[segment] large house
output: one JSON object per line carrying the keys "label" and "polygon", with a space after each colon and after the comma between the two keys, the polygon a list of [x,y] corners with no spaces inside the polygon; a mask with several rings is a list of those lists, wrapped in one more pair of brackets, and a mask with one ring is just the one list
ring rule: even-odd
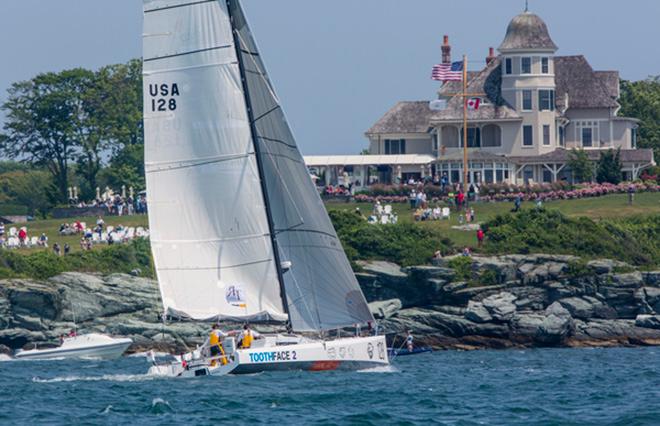
{"label": "large house", "polygon": [[[555,56],[557,49],[543,20],[536,15],[526,11],[511,20],[497,57],[491,47],[485,68],[477,72],[468,72],[468,93],[480,93],[480,108],[468,112],[469,181],[488,182],[552,182],[572,178],[567,162],[571,148],[583,148],[593,161],[597,161],[602,150],[620,149],[625,179],[638,178],[642,169],[654,165],[653,150],[636,148],[638,120],[619,116],[619,75],[617,71],[594,71],[584,56]],[[369,169],[346,163],[336,173],[361,177],[364,183],[366,173],[371,181],[392,182],[446,174],[451,182],[462,182],[463,175],[463,98],[455,95],[462,91],[462,82],[447,82],[439,89],[438,98],[448,101],[445,110],[432,110],[428,101],[399,102],[367,131],[370,157],[379,160]],[[445,35],[442,62],[451,63],[451,48]],[[316,157],[309,157],[320,166],[323,161]],[[417,160],[406,165],[404,158]],[[368,159],[362,159],[362,164],[369,163]]]}

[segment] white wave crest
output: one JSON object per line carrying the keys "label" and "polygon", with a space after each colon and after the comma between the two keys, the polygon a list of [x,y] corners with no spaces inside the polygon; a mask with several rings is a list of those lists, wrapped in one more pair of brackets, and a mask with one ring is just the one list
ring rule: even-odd
{"label": "white wave crest", "polygon": [[32,380],[35,383],[49,383],[72,382],[76,382],[80,381],[85,382],[103,381],[118,382],[136,382],[156,379],[156,377],[148,374],[144,374],[140,375],[113,375],[91,376],[65,376],[46,379],[37,377],[33,377]]}
{"label": "white wave crest", "polygon": [[0,362],[4,362],[13,361],[15,360],[13,358],[9,356],[4,354],[0,354]]}
{"label": "white wave crest", "polygon": [[[150,355],[149,354],[149,351],[144,352],[140,352],[129,355],[128,354],[128,358],[145,358]],[[158,358],[163,358],[173,356],[169,353],[165,352],[154,352],[155,357]]]}
{"label": "white wave crest", "polygon": [[384,366],[380,366],[366,369],[362,370],[359,370],[358,373],[399,373],[400,371],[399,369],[392,365],[388,365]]}

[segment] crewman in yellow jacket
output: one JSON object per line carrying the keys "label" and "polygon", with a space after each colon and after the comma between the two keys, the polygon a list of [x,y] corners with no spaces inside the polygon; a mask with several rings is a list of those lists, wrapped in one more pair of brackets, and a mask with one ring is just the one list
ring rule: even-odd
{"label": "crewman in yellow jacket", "polygon": [[[217,324],[213,324],[212,329],[209,335],[208,343],[210,350],[210,354],[212,358],[222,356],[221,361],[221,365],[226,365],[227,361],[224,350],[221,343],[223,338],[227,336],[219,329]],[[217,365],[216,359],[211,362],[212,367]]]}
{"label": "crewman in yellow jacket", "polygon": [[249,325],[245,324],[242,332],[240,336],[240,349],[247,349],[251,348],[254,339],[259,337],[258,333],[251,330]]}

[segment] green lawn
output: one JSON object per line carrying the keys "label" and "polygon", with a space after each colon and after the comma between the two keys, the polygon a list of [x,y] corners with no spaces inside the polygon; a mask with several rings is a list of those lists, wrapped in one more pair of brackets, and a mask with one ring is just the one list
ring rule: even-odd
{"label": "green lawn", "polygon": [[[569,216],[574,217],[586,216],[594,220],[640,215],[660,214],[660,193],[641,193],[635,195],[635,201],[632,206],[628,206],[628,194],[622,194],[610,195],[602,197],[546,202],[543,207],[550,210],[555,209]],[[462,231],[451,228],[459,224],[457,211],[452,211],[452,216],[450,220],[425,222],[420,222],[420,226],[430,226],[441,230],[459,247],[476,246],[476,233],[471,231]],[[496,203],[473,203],[477,223],[485,222],[500,214],[505,214],[513,208],[513,203],[503,202]],[[372,204],[340,203],[327,203],[326,207],[330,210],[352,210],[359,207],[364,214],[368,216],[373,208]],[[393,208],[398,215],[400,222],[413,222],[413,214],[408,204],[393,204]],[[532,202],[523,203],[523,209],[531,209],[535,206]],[[442,202],[440,206],[446,206]]]}
{"label": "green lawn", "polygon": [[[70,244],[72,252],[80,250],[80,241],[81,235],[63,236],[59,236],[59,228],[62,223],[68,223],[73,224],[76,219],[50,219],[48,220],[39,220],[30,222],[26,224],[6,225],[7,232],[12,225],[18,228],[22,226],[26,226],[30,237],[35,236],[39,237],[43,232],[49,237],[49,247],[52,248],[53,244],[57,243],[62,247],[66,244]],[[134,215],[132,216],[124,216],[120,217],[114,216],[109,216],[103,217],[106,225],[116,226],[120,224],[126,227],[148,227],[148,219],[146,215]],[[83,217],[76,220],[86,223],[88,227],[95,227],[96,223],[97,217]],[[21,249],[21,252],[29,253],[34,252],[37,248]]]}
{"label": "green lawn", "polygon": [[[545,203],[546,209],[556,209],[569,216],[586,216],[595,220],[607,218],[613,218],[636,215],[660,214],[660,193],[643,193],[635,195],[635,201],[633,206],[628,205],[626,194],[612,195],[603,197],[574,200],[556,201]],[[63,219],[52,219],[31,222],[27,224],[29,236],[38,236],[43,232],[47,233],[50,247],[56,242],[62,246],[67,242],[74,252],[80,250],[80,236],[59,236],[58,231]],[[457,212],[453,211],[451,219],[447,221],[422,222],[419,226],[426,226],[435,227],[441,230],[455,243],[457,247],[472,246],[476,245],[476,236],[474,232],[456,230],[451,227],[459,224]],[[503,214],[511,210],[513,203],[473,203],[477,222],[485,222],[499,214]],[[142,226],[147,228],[147,216],[141,215],[103,218],[107,225]],[[372,204],[340,203],[326,203],[328,210],[338,209],[342,210],[360,208],[366,216],[372,209]],[[393,208],[397,212],[400,222],[413,222],[413,216],[408,204],[394,204]],[[94,226],[96,217],[79,218],[88,225]],[[523,203],[523,209],[534,208],[534,203]],[[31,252],[37,249],[30,249],[23,252]],[[68,219],[71,224],[75,220]]]}

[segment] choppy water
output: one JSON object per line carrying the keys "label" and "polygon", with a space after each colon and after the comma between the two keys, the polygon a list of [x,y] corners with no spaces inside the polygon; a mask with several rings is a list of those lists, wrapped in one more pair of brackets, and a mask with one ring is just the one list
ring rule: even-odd
{"label": "choppy water", "polygon": [[0,424],[130,424],[134,425],[247,423],[288,424],[421,424],[474,425],[488,424],[645,425],[660,424],[660,348],[635,349],[554,349],[515,351],[441,352],[397,359],[392,368],[366,372],[278,373],[241,377],[207,378],[185,380],[157,379],[145,375],[148,366],[143,358],[127,358],[112,362],[80,361],[0,362]]}

